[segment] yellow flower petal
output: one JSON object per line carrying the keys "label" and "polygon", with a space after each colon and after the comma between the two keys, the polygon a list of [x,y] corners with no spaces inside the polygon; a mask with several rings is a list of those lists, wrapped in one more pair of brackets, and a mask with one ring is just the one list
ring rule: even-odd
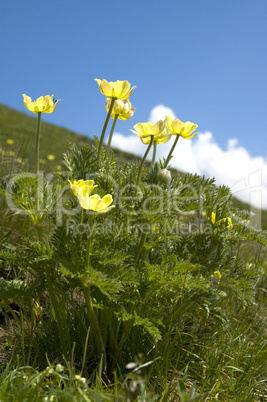
{"label": "yellow flower petal", "polygon": [[[154,140],[153,143],[156,144],[163,144],[169,141],[172,135],[165,131],[165,133],[163,130],[163,132],[159,134],[154,136]],[[145,144],[149,144],[151,139],[151,136],[141,137],[141,135],[139,134],[135,134],[138,135],[141,139],[141,141]]]}
{"label": "yellow flower petal", "polygon": [[28,110],[32,111],[31,109],[32,105],[30,104],[32,104],[31,99],[30,97],[24,94],[22,95],[24,99],[23,102],[25,106]]}
{"label": "yellow flower petal", "polygon": [[99,88],[102,94],[106,96],[107,97],[115,97],[115,93],[112,86],[107,80],[103,79],[102,81],[98,79],[95,80],[98,82]]}
{"label": "yellow flower petal", "polygon": [[32,112],[35,113],[50,113],[54,112],[60,99],[55,101],[53,97],[53,95],[48,95],[39,97],[36,101],[32,101],[30,97],[24,94],[23,95],[23,102],[26,108]]}
{"label": "yellow flower petal", "polygon": [[170,131],[174,134],[180,133],[180,132],[183,127],[183,123],[178,119],[174,119],[173,122],[170,116],[166,116],[167,124],[168,127]]}
{"label": "yellow flower petal", "polygon": [[173,135],[166,132],[164,132],[160,134],[155,136],[154,138],[154,142],[157,144],[163,144],[169,141],[172,136]]}
{"label": "yellow flower petal", "polygon": [[189,122],[184,123],[184,127],[182,129],[180,134],[183,138],[187,139],[191,139],[192,138],[200,132],[192,134],[191,133],[199,126],[195,124],[188,121]]}
{"label": "yellow flower petal", "polygon": [[220,230],[223,226],[228,228],[226,229],[231,229],[232,227],[232,222],[230,217],[223,218],[218,220],[216,220],[216,215],[213,211],[211,214],[211,222]]}
{"label": "yellow flower petal", "polygon": [[[117,117],[122,120],[126,120],[130,119],[133,115],[135,110],[137,109],[133,108],[132,107],[130,102],[128,99],[124,100],[120,99],[116,99],[114,103],[111,115],[112,119],[113,118]],[[106,101],[106,108],[107,112],[109,111],[111,103],[111,98],[107,98]]]}
{"label": "yellow flower petal", "polygon": [[82,180],[70,182],[70,186],[73,192],[78,198],[80,204],[83,209],[90,210],[101,213],[105,213],[116,206],[109,206],[113,201],[112,195],[108,194],[101,199],[99,195],[97,194],[90,196],[91,192],[95,186],[93,184],[93,180],[84,181]]}
{"label": "yellow flower petal", "polygon": [[75,179],[72,183],[70,180],[68,180],[70,184],[71,189],[76,197],[77,195],[78,197],[78,193],[83,197],[89,196],[95,187],[97,187],[97,185],[94,185],[94,181],[92,180],[85,180],[87,181],[81,180],[75,181]]}
{"label": "yellow flower petal", "polygon": [[167,126],[171,133],[175,135],[179,135],[186,139],[190,139],[192,138],[199,133],[193,133],[193,131],[199,126],[195,124],[188,121],[184,123],[178,119],[171,120],[173,119],[169,116],[166,116],[166,118]]}
{"label": "yellow flower petal", "polygon": [[92,210],[97,211],[100,207],[101,209],[101,199],[99,195],[95,194],[96,195],[91,196],[89,200],[89,208]]}
{"label": "yellow flower petal", "polygon": [[220,272],[219,271],[215,271],[213,274],[213,277],[217,279],[220,279],[222,276]]}
{"label": "yellow flower petal", "polygon": [[163,131],[164,127],[165,124],[163,120],[159,120],[156,124],[151,127],[151,133],[152,135],[156,135],[161,133]]}
{"label": "yellow flower petal", "polygon": [[136,135],[138,135],[141,139],[142,143],[147,145],[150,144],[151,138],[151,136],[149,136],[143,137],[136,133]]}
{"label": "yellow flower petal", "polygon": [[132,93],[135,88],[135,86],[130,89],[130,84],[127,80],[123,81],[118,80],[115,82],[109,82],[106,80],[95,79],[95,80],[98,84],[100,90],[102,94],[109,98],[116,98],[124,100],[128,99],[132,94]]}
{"label": "yellow flower petal", "polygon": [[129,82],[125,80],[126,81],[116,81],[116,83],[112,83],[115,91],[116,97],[120,99],[128,99],[128,96],[127,98],[123,98],[126,96],[130,89],[130,84]]}
{"label": "yellow flower petal", "polygon": [[90,209],[89,204],[89,198],[91,197],[82,197],[84,196],[78,193],[78,195],[77,196],[80,204],[83,209]]}
{"label": "yellow flower petal", "polygon": [[131,131],[140,137],[152,136],[151,135],[151,129],[153,125],[151,124],[153,123],[137,123],[134,127],[134,129],[137,131],[131,130]]}
{"label": "yellow flower petal", "polygon": [[137,108],[132,107],[128,112],[123,115],[119,116],[119,119],[122,120],[129,120],[133,115],[136,109]]}
{"label": "yellow flower petal", "polygon": [[106,194],[102,199],[98,196],[100,195],[94,195],[90,197],[90,209],[99,212],[105,212],[107,211],[110,204],[112,203],[113,199],[111,195],[110,194]]}
{"label": "yellow flower petal", "polygon": [[172,134],[168,132],[165,126],[165,122],[166,121],[160,120],[155,124],[149,123],[151,122],[145,123],[139,123],[134,126],[134,130],[129,130],[131,131],[138,136],[139,136],[144,144],[149,144],[152,136],[154,137],[154,143],[156,144],[163,143],[167,142],[170,138]]}

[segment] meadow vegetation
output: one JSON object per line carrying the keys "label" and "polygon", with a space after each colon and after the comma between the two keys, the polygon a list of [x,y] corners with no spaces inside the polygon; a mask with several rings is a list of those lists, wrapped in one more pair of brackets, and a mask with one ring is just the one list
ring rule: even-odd
{"label": "meadow vegetation", "polygon": [[[264,401],[267,396],[266,385],[266,305],[267,233],[252,226],[250,210],[233,199],[230,189],[225,186],[216,187],[214,179],[171,170],[172,152],[179,152],[179,141],[191,140],[198,125],[169,117],[156,123],[138,123],[133,130],[148,147],[143,159],[111,149],[112,137],[117,119],[128,120],[135,111],[129,100],[134,89],[126,80],[109,83],[105,80],[96,80],[100,90],[105,96],[107,113],[101,135],[92,140],[61,128],[41,123],[42,113],[56,113],[57,101],[48,95],[33,102],[24,94],[24,105],[37,116],[37,120],[3,106],[0,107],[1,130],[0,229],[0,401]],[[157,146],[173,139],[172,151],[162,160],[156,160]],[[154,149],[152,162],[146,160],[150,148]],[[106,146],[104,139],[109,124],[111,128]],[[266,214],[261,210],[264,228]]]}

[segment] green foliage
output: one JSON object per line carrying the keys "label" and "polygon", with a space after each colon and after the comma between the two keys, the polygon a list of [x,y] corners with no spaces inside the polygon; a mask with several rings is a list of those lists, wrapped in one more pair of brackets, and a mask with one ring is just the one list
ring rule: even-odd
{"label": "green foliage", "polygon": [[[266,248],[266,232],[257,230],[250,226],[250,215],[233,207],[230,189],[225,186],[215,187],[214,180],[196,175],[175,173],[170,184],[161,183],[157,177],[160,164],[144,165],[140,182],[136,185],[140,163],[131,161],[118,168],[118,161],[114,152],[102,148],[98,159],[99,144],[97,138],[95,146],[71,144],[63,156],[67,170],[55,175],[37,175],[20,172],[1,180],[1,193],[5,199],[5,208],[21,230],[20,236],[14,236],[7,219],[0,243],[1,278],[0,291],[2,314],[12,319],[16,334],[21,331],[16,346],[22,357],[22,361],[33,367],[15,368],[3,373],[2,392],[8,399],[15,387],[21,387],[16,397],[29,401],[36,393],[61,398],[64,383],[64,397],[107,400],[118,397],[131,397],[133,401],[161,395],[158,400],[195,400],[220,396],[226,400],[243,392],[244,400],[261,396],[263,391],[265,350],[263,341],[257,343],[264,333],[263,315],[259,305],[259,283],[265,284],[266,266],[264,256],[253,258],[242,251],[242,244],[254,243]],[[82,209],[77,198],[70,189],[68,180],[93,180],[97,187],[93,190],[101,197],[112,193],[114,208],[104,214]],[[47,371],[45,356],[69,367],[61,374],[51,366]],[[117,380],[116,390],[104,389],[103,385]],[[126,367],[135,360],[134,370],[129,374]],[[245,331],[247,314],[251,314],[249,325]],[[76,372],[87,378],[86,383],[77,377]],[[38,356],[38,370],[33,369]],[[255,315],[261,324],[256,326]],[[244,382],[251,384],[242,389]],[[20,385],[24,377],[25,385]]]}

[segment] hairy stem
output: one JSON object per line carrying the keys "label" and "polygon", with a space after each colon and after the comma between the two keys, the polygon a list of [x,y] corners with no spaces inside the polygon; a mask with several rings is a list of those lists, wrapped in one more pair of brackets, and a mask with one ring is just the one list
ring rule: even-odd
{"label": "hairy stem", "polygon": [[106,352],[102,334],[94,310],[92,306],[91,291],[91,285],[89,284],[90,285],[85,285],[83,286],[83,290],[86,302],[88,317],[91,325],[94,332],[97,346],[98,353],[100,360],[102,356],[103,362],[103,368],[105,372],[107,364],[106,359]]}
{"label": "hairy stem", "polygon": [[67,321],[66,316],[66,311],[64,307],[62,310],[61,306],[64,306],[63,303],[58,302],[53,287],[53,279],[49,267],[45,266],[45,273],[47,281],[49,296],[50,294],[51,301],[55,314],[57,324],[60,336],[61,343],[64,356],[66,359],[70,358],[71,352],[71,345],[70,341]]}
{"label": "hairy stem", "polygon": [[41,112],[38,112],[37,126],[36,141],[36,171],[36,175],[39,175],[39,143],[40,137],[41,119]]}
{"label": "hairy stem", "polygon": [[89,231],[87,241],[86,259],[86,266],[88,271],[90,272],[90,262],[91,246],[91,242],[93,229],[92,224],[92,215],[89,211]]}
{"label": "hairy stem", "polygon": [[110,107],[104,124],[100,139],[99,143],[98,154],[98,159],[100,159],[101,151],[102,146],[106,130],[108,124],[112,111],[116,98],[112,98],[111,101]]}
{"label": "hairy stem", "polygon": [[[47,282],[48,291],[50,296],[53,309],[55,313],[57,325],[58,327],[63,353],[66,359],[70,356],[71,350],[71,346],[69,334],[65,308],[62,309],[63,303],[58,302],[55,293],[53,286],[53,279],[50,270],[49,266],[45,265],[44,269]],[[43,239],[42,230],[40,226],[36,225],[35,227],[37,232],[40,243]]]}
{"label": "hairy stem", "polygon": [[142,233],[139,243],[137,250],[135,261],[137,263],[141,254],[142,251],[147,237],[147,233],[143,232]]}
{"label": "hairy stem", "polygon": [[136,187],[138,187],[140,179],[143,166],[147,156],[150,150],[153,143],[154,137],[155,136],[151,136],[150,142],[145,153],[141,162],[140,165],[139,169],[136,183]]}
{"label": "hairy stem", "polygon": [[107,147],[107,151],[109,152],[110,147],[114,131],[116,123],[118,119],[118,116],[120,115],[115,115],[115,116],[112,126],[109,137]]}
{"label": "hairy stem", "polygon": [[179,139],[180,135],[177,135],[170,151],[164,165],[164,168],[167,168],[169,162],[172,156],[174,150],[176,146]]}
{"label": "hairy stem", "polygon": [[154,141],[153,146],[153,151],[152,162],[152,166],[155,162],[156,156],[157,145]]}
{"label": "hairy stem", "polygon": [[[38,181],[39,171],[39,147],[40,137],[41,119],[41,112],[38,112],[37,124],[36,143],[36,156],[35,154],[36,160],[36,173],[37,179]],[[36,212],[40,211],[39,210],[39,181],[38,184],[36,198]]]}
{"label": "hairy stem", "polygon": [[[91,291],[91,283],[83,284],[83,290],[86,302],[89,321],[95,335],[99,357],[103,359],[103,366],[104,372],[106,369],[106,355],[105,346],[102,335],[101,331],[96,315],[92,306]],[[87,245],[86,264],[88,274],[90,275],[91,270],[90,265],[91,241],[93,232],[92,221],[92,216],[90,213],[89,218],[89,229]]]}

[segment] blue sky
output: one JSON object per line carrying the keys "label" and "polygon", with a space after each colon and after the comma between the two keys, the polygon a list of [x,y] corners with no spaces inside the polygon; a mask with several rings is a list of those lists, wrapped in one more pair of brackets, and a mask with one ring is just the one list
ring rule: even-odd
{"label": "blue sky", "polygon": [[[192,140],[191,150],[205,140],[222,155],[233,151],[239,151],[237,162],[243,151],[247,152],[250,162],[260,157],[247,174],[253,173],[259,167],[265,173],[267,150],[266,120],[267,100],[267,53],[266,49],[267,35],[267,0],[261,0],[156,0],[114,1],[88,0],[69,1],[49,0],[40,3],[35,0],[27,0],[18,2],[1,2],[1,46],[2,50],[0,103],[27,113],[22,101],[22,92],[35,99],[41,95],[52,94],[62,99],[55,113],[43,117],[47,121],[89,136],[100,134],[105,116],[104,98],[93,78],[105,78],[109,81],[126,80],[137,86],[131,98],[132,105],[137,108],[133,118],[126,122],[119,121],[115,130],[125,137],[131,134],[129,130],[135,123],[148,121],[155,107],[161,105],[172,110],[175,116],[184,121],[189,120],[197,124],[204,137]],[[222,172],[227,163],[223,157],[222,166],[210,167],[208,171],[196,164],[196,169],[201,175]],[[205,158],[209,158],[212,147],[206,150]],[[117,144],[121,137],[116,137]]]}

